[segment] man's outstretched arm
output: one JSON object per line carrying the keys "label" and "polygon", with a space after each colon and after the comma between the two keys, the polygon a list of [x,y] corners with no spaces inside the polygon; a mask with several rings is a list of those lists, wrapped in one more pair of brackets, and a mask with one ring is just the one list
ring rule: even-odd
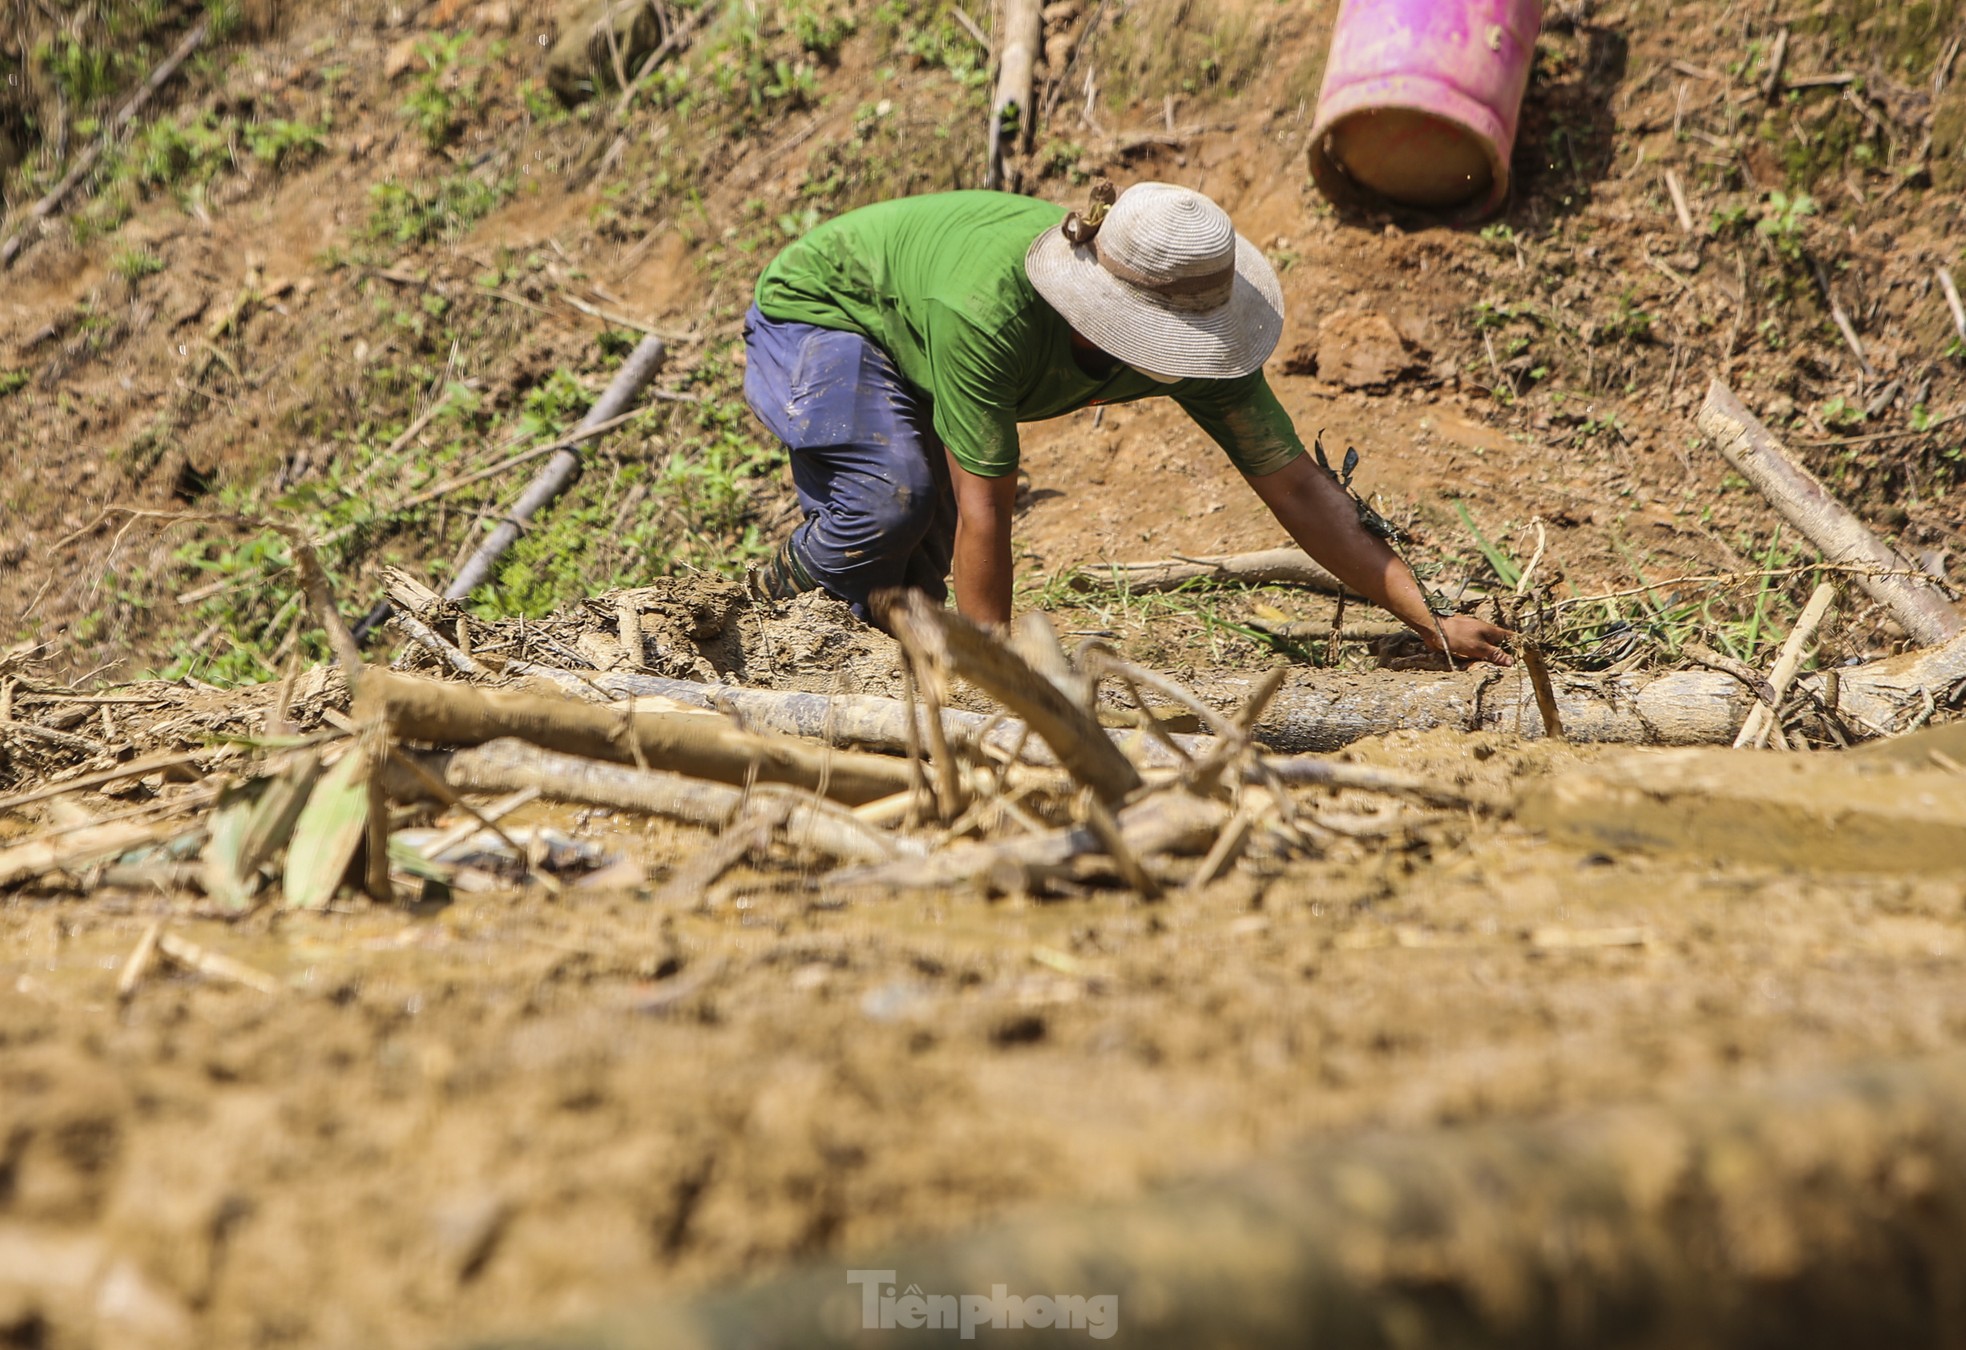
{"label": "man's outstretched arm", "polygon": [[947,459],[957,508],[957,526],[953,554],[953,569],[958,611],[977,623],[1000,626],[1007,625],[1011,616],[1013,577],[1011,557],[1012,520],[1017,486],[1015,471],[998,477],[985,477],[964,469],[951,454]]}
{"label": "man's outstretched arm", "polygon": [[[1246,479],[1299,546],[1353,590],[1394,614],[1437,650],[1441,641],[1420,585],[1407,565],[1381,540],[1360,525],[1353,499],[1306,453],[1273,473]],[[1469,615],[1440,617],[1439,626],[1455,658],[1509,665],[1513,660],[1503,648],[1511,633]]]}

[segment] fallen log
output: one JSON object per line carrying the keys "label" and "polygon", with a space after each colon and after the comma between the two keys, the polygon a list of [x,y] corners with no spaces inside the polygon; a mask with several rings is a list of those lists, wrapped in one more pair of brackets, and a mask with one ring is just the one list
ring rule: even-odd
{"label": "fallen log", "polygon": [[[564,447],[553,455],[511,509],[506,519],[484,540],[443,593],[445,600],[461,601],[491,576],[493,567],[537,511],[556,498],[576,477],[582,458],[576,450]],[[663,339],[650,334],[631,353],[608,387],[575,429],[583,432],[624,413],[665,361],[667,352]]]}
{"label": "fallen log", "polygon": [[[721,830],[735,817],[747,799],[743,789],[662,770],[644,769],[546,750],[515,738],[501,738],[464,751],[412,752],[425,769],[454,791],[494,793],[533,789],[547,799],[643,813],[686,824]],[[844,811],[809,797],[788,802],[785,837],[824,856],[851,863],[880,863],[921,852],[918,842],[873,831]],[[428,795],[412,777],[391,772],[384,781],[393,798],[418,799]],[[786,788],[754,788],[752,796],[790,792]]]}
{"label": "fallen log", "polygon": [[441,747],[469,746],[511,736],[545,748],[594,759],[640,763],[716,782],[741,785],[754,780],[811,789],[854,805],[901,791],[912,783],[908,764],[895,759],[810,745],[789,738],[742,732],[722,720],[691,713],[640,712],[527,692],[492,690],[371,670],[358,697],[357,721],[385,718],[403,738]]}
{"label": "fallen log", "polygon": [[1090,713],[1003,643],[958,614],[942,608],[917,590],[880,591],[872,598],[878,616],[904,644],[924,653],[1017,713],[1049,747],[1075,779],[1090,788],[1106,803],[1116,803],[1141,785],[1139,773]]}
{"label": "fallen log", "polygon": [[[1336,750],[1368,736],[1441,727],[1541,735],[1543,726],[1533,687],[1523,671],[1483,669],[1454,672],[1368,672],[1344,675],[1295,669],[1255,729],[1255,738],[1275,751],[1292,754]],[[1739,732],[1754,700],[1734,676],[1708,671],[1613,675],[1552,671],[1552,692],[1568,737],[1585,742],[1661,745],[1729,744]],[[863,695],[846,697],[712,685],[617,673],[577,677],[584,686],[618,696],[656,695],[707,708],[727,704],[751,727],[899,753],[905,748],[906,702]],[[1865,665],[1831,671],[1806,673],[1794,683],[1865,735],[1896,734],[1947,701],[1966,674],[1966,642],[1954,642]],[[983,739],[1007,752],[1024,739],[1024,758],[1035,765],[1056,763],[1016,720],[1004,719]],[[1178,760],[1162,746],[1129,730],[1108,730],[1108,739],[1123,740],[1144,770],[1178,768]],[[1255,687],[1252,681],[1217,681],[1196,686],[1218,706],[1239,706]],[[943,721],[951,740],[974,736],[991,720],[983,714],[945,708]],[[1180,735],[1172,738],[1197,759],[1208,753],[1214,738]]]}
{"label": "fallen log", "polygon": [[1714,440],[1724,457],[1766,496],[1785,520],[1802,533],[1830,562],[1854,565],[1855,580],[1920,644],[1939,643],[1966,630],[1966,621],[1914,564],[1878,538],[1858,518],[1833,497],[1815,476],[1791,458],[1777,438],[1747,410],[1730,388],[1715,379],[1696,418],[1701,431]]}
{"label": "fallen log", "polygon": [[[1019,886],[1064,875],[1075,858],[1112,852],[1096,827],[1082,826],[1002,842],[955,845],[924,858],[838,872],[827,879],[829,885],[905,890],[944,889],[981,880],[1007,878]],[[1150,796],[1117,812],[1118,837],[1135,858],[1204,853],[1231,816],[1227,806],[1175,790]]]}
{"label": "fallen log", "polygon": [[1004,12],[1001,50],[998,56],[998,78],[991,104],[987,140],[986,189],[997,190],[1004,186],[1004,161],[1008,154],[1016,153],[1034,132],[1034,89],[1036,64],[1040,54],[1043,35],[1042,9],[1039,0],[1007,0]]}
{"label": "fallen log", "polygon": [[1081,592],[1103,586],[1137,593],[1175,590],[1196,582],[1238,583],[1248,585],[1283,583],[1299,585],[1330,594],[1339,594],[1344,588],[1337,578],[1295,546],[1213,557],[1181,558],[1147,562],[1109,563],[1082,566],[1074,573],[1070,583]]}
{"label": "fallen log", "polygon": [[[1436,673],[1390,672],[1333,675],[1318,671],[1294,672],[1255,729],[1256,738],[1273,749],[1290,753],[1335,750],[1365,737],[1405,729],[1449,728],[1541,735],[1543,728],[1533,689],[1523,672],[1486,669]],[[1566,736],[1573,741],[1655,745],[1730,744],[1754,701],[1731,675],[1701,670],[1658,675],[1551,672],[1553,691]],[[1894,735],[1930,717],[1936,707],[1949,706],[1966,680],[1966,634],[1938,646],[1860,666],[1808,673],[1793,684],[1864,735]],[[1252,680],[1197,685],[1218,707],[1238,704],[1255,684]]]}
{"label": "fallen log", "polygon": [[[630,672],[604,672],[583,676],[528,663],[509,663],[509,672],[551,680],[572,691],[594,691],[617,699],[659,697],[702,709],[733,712],[747,729],[806,738],[888,754],[907,754],[910,705],[904,700],[872,695],[839,695],[712,684]],[[951,742],[982,744],[1035,766],[1057,767],[1057,758],[1021,719],[944,707],[941,716],[945,737]],[[1181,762],[1168,749],[1128,728],[1106,728],[1106,736],[1131,750],[1144,768],[1173,768]],[[1214,745],[1211,737],[1171,733],[1170,739],[1198,758]]]}
{"label": "fallen log", "polygon": [[1151,1350],[1204,1346],[1439,1347],[1484,1350],[1531,1346],[1628,1350],[1957,1345],[1966,1326],[1957,1291],[1966,1287],[1966,1056],[1808,1073],[1760,1086],[1601,1110],[1563,1120],[1374,1132],[1318,1141],[1278,1157],[1133,1201],[1054,1207],[1013,1224],[857,1259],[835,1256],[791,1275],[685,1301],[638,1305],[590,1326],[485,1344],[534,1350],[922,1350],[990,1329],[1023,1330],[1045,1344],[1111,1343]]}

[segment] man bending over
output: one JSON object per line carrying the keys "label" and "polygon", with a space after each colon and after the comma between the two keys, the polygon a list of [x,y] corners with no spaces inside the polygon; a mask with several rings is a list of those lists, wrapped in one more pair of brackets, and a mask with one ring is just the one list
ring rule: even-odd
{"label": "man bending over", "polygon": [[869,595],[886,587],[914,587],[943,600],[952,570],[959,610],[980,623],[1004,625],[1012,613],[1011,529],[1021,422],[1051,418],[1096,404],[1170,396],[1222,447],[1293,540],[1350,588],[1390,611],[1436,649],[1444,638],[1454,657],[1507,664],[1506,631],[1470,616],[1433,617],[1417,579],[1385,542],[1363,527],[1350,495],[1311,457],[1260,370],[1283,332],[1281,288],[1272,266],[1207,196],[1179,186],[1143,182],[1082,216],[1029,197],[983,191],[925,195],[864,207],[821,225],[785,249],[762,274],[746,324],[746,402],[789,449],[794,485],[807,518],[758,577],[765,593],[780,598],[823,587],[867,619]]}

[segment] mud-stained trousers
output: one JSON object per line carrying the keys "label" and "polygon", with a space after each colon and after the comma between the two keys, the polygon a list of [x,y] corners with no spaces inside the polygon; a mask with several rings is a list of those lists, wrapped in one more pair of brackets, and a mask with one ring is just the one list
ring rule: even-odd
{"label": "mud-stained trousers", "polygon": [[938,602],[946,598],[956,525],[956,508],[943,447],[933,429],[930,398],[907,382],[882,348],[857,334],[767,318],[753,306],[745,320],[747,402],[764,424],[788,447],[794,485],[806,518],[789,541],[791,561],[810,581],[848,602],[857,615],[869,620],[868,597],[878,589],[903,586],[922,590]]}

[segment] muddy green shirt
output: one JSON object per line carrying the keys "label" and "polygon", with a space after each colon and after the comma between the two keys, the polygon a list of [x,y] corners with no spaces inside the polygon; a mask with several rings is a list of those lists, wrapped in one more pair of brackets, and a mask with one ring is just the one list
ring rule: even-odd
{"label": "muddy green shirt", "polygon": [[1120,363],[1104,378],[1086,373],[1073,357],[1069,326],[1032,287],[1022,264],[1033,239],[1065,218],[1060,206],[1013,194],[967,191],[906,198],[862,208],[820,225],[785,249],[765,270],[756,288],[756,305],[767,318],[859,333],[884,348],[908,381],[931,396],[935,430],[958,463],[979,476],[998,477],[1016,470],[1019,451],[1017,423],[1051,418],[1096,404],[1127,402],[1154,395],[1172,396],[1248,475],[1274,473],[1303,453],[1303,444],[1260,370],[1236,380],[1190,379],[1164,385]]}

